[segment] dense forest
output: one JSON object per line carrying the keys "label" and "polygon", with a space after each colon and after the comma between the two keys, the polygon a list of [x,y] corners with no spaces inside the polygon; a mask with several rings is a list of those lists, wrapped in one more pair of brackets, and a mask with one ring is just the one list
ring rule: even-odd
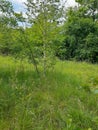
{"label": "dense forest", "polygon": [[[23,3],[24,11],[16,11],[13,3],[10,2],[13,0],[0,0],[0,130],[98,130],[98,0],[76,0],[76,6],[67,6],[68,0],[22,0],[26,1]],[[17,0],[15,1],[20,2],[21,0]]]}

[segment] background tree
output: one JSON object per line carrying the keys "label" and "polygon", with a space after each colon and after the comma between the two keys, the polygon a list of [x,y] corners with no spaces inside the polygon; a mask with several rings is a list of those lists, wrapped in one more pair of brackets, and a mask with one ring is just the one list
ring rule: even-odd
{"label": "background tree", "polygon": [[[94,7],[93,4],[94,0],[93,2],[91,1],[87,2],[86,6],[85,3],[81,3],[84,1],[80,0],[82,1],[78,1],[80,5],[78,7],[70,8],[68,9],[67,14],[67,18],[64,26],[65,30],[65,39],[60,48],[58,52],[58,56],[59,55],[61,59],[74,59],[78,60],[83,61],[83,60],[91,62],[98,62],[98,41],[97,37],[98,33],[98,27],[97,14],[95,11],[93,16],[92,12],[91,7],[88,6],[90,6]],[[97,8],[95,5],[95,10],[97,10]],[[92,4],[89,3],[91,2]],[[95,42],[94,40],[95,38]]]}
{"label": "background tree", "polygon": [[17,27],[17,23],[16,20],[14,16],[14,12],[12,4],[8,1],[4,0],[1,0],[0,3],[0,14],[1,12],[0,17],[0,52],[4,54],[6,54],[10,53],[11,49],[11,45],[13,44],[11,37],[11,32],[16,25]]}
{"label": "background tree", "polygon": [[87,10],[88,11],[86,15],[88,14],[88,16],[92,17],[93,20],[96,21],[94,20],[98,19],[98,0],[88,0],[90,1],[86,0],[76,0],[76,2],[78,2],[83,9],[85,7]]}

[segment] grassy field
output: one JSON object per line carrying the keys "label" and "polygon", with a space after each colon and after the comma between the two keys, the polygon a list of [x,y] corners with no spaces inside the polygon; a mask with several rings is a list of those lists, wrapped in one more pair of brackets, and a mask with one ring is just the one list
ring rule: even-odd
{"label": "grassy field", "polygon": [[98,92],[97,94],[98,86],[98,65],[94,65],[85,63],[81,63],[65,61],[65,62],[58,61],[55,67],[53,72],[48,72],[46,77],[43,76],[39,78],[33,69],[33,66],[25,61],[23,62],[15,60],[9,57],[0,57],[0,130],[98,130]]}

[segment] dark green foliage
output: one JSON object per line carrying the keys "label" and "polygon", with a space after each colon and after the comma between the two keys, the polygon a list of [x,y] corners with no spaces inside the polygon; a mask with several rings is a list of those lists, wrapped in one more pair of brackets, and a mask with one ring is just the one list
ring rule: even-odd
{"label": "dark green foliage", "polygon": [[81,6],[69,9],[67,15],[67,19],[64,26],[65,30],[64,36],[65,34],[65,39],[62,44],[59,48],[57,54],[60,58],[61,59],[69,59],[67,60],[75,59],[81,61],[86,61],[91,62],[93,63],[98,62],[98,37],[97,39],[98,33],[98,25],[97,18],[93,19],[92,14],[91,16],[90,11],[88,7],[88,6],[81,5]]}
{"label": "dark green foliage", "polygon": [[12,36],[15,34],[12,34],[12,31],[13,33],[16,26],[17,26],[17,22],[15,17],[14,14],[13,6],[12,6],[11,2],[10,2],[6,0],[1,0],[0,3],[0,53],[4,54],[5,55],[11,54],[13,49],[12,50],[14,42],[12,39]]}

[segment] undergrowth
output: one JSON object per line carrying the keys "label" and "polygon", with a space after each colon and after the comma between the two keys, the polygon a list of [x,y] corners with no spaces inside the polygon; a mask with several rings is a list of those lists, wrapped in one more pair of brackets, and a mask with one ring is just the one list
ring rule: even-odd
{"label": "undergrowth", "polygon": [[47,72],[46,77],[41,75],[40,77],[34,72],[33,65],[28,63],[26,61],[20,62],[22,61],[15,60],[9,57],[0,57],[0,130],[98,130],[98,94],[94,91],[98,89],[98,65],[94,65],[85,63],[81,63],[65,61],[66,62],[59,61],[55,66],[53,72]]}

